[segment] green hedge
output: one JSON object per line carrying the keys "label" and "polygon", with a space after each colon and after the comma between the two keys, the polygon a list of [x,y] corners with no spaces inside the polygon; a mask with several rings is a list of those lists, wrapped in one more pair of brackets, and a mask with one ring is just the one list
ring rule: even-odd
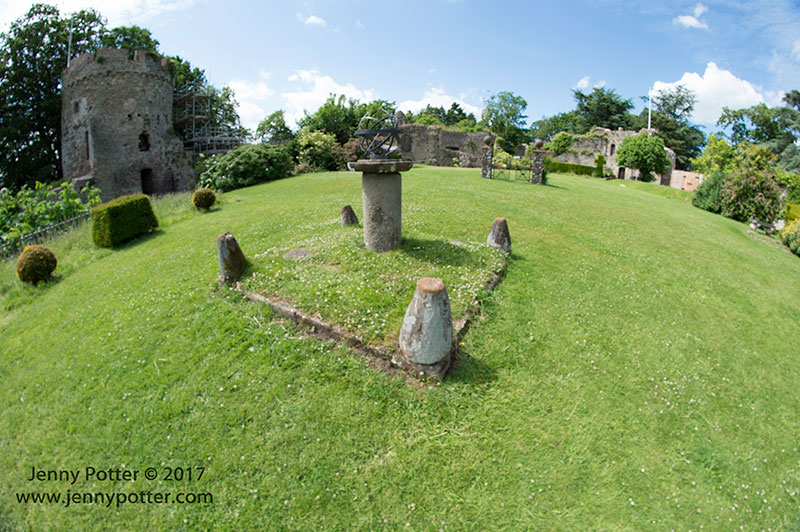
{"label": "green hedge", "polygon": [[158,222],[152,208],[149,198],[143,194],[132,194],[134,195],[123,196],[94,207],[91,212],[92,226],[92,236],[95,243],[102,247],[114,247],[137,236],[151,232],[158,227]]}
{"label": "green hedge", "polygon": [[786,207],[786,211],[785,218],[787,223],[791,222],[795,220],[800,219],[800,204],[793,204],[789,203]]}
{"label": "green hedge", "polygon": [[555,161],[549,158],[545,159],[545,168],[548,172],[565,173],[571,173],[579,175],[594,176],[596,172],[596,167],[570,163],[564,163]]}

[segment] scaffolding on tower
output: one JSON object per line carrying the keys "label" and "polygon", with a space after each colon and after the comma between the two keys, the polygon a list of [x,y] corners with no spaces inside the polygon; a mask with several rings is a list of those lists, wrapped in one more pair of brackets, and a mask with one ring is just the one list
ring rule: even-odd
{"label": "scaffolding on tower", "polygon": [[226,126],[214,125],[212,118],[211,105],[213,97],[213,89],[206,87],[200,89],[188,84],[175,90],[173,105],[173,119],[175,131],[183,141],[185,149],[196,157],[201,154],[207,156],[224,153],[233,149],[245,143],[245,134],[243,129]]}

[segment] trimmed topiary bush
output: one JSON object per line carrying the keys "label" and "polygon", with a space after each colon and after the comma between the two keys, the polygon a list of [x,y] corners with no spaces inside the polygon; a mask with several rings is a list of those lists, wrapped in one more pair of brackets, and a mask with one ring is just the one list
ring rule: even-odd
{"label": "trimmed topiary bush", "polygon": [[193,203],[197,209],[209,210],[214,204],[216,200],[216,195],[210,188],[199,188],[193,193],[192,198]]}
{"label": "trimmed topiary bush", "polygon": [[595,164],[596,166],[594,175],[595,177],[604,178],[604,170],[606,161],[604,156],[602,154],[598,154],[595,159]]}
{"label": "trimmed topiary bush", "polygon": [[146,233],[150,233],[158,227],[158,223],[149,199],[145,194],[134,194],[133,195],[123,196],[94,207],[91,212],[92,226],[92,236],[95,243],[102,247],[114,247],[126,241]]}
{"label": "trimmed topiary bush", "polygon": [[41,245],[30,245],[25,247],[18,260],[16,269],[18,277],[22,282],[37,284],[41,281],[47,281],[51,276],[57,265],[57,259],[53,252],[45,246]]}

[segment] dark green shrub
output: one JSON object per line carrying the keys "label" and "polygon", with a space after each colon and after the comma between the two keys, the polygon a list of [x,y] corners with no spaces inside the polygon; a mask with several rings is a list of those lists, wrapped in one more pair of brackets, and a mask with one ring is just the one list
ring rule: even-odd
{"label": "dark green shrub", "polygon": [[284,146],[272,146],[264,144],[244,145],[221,155],[217,155],[205,161],[205,170],[200,177],[200,183],[202,187],[223,191],[227,191],[289,176],[292,171],[294,164],[288,148]]}
{"label": "dark green shrub", "polygon": [[721,212],[720,193],[723,185],[727,178],[726,174],[720,170],[716,170],[700,184],[692,199],[692,204],[696,207],[718,214]]}
{"label": "dark green shrub", "polygon": [[134,195],[123,196],[94,207],[91,212],[92,226],[92,236],[95,243],[102,247],[114,247],[137,236],[151,232],[158,227],[158,222],[152,208],[149,198],[143,194],[132,194]]}
{"label": "dark green shrub", "polygon": [[793,204],[789,203],[786,207],[785,215],[785,219],[787,223],[800,219],[800,204]]}
{"label": "dark green shrub", "polygon": [[19,279],[24,282],[36,284],[41,281],[45,281],[49,279],[52,273],[57,267],[57,259],[53,252],[45,246],[41,245],[30,245],[25,247],[18,259],[16,269]]}
{"label": "dark green shrub", "polygon": [[216,195],[210,188],[199,188],[193,193],[192,198],[193,203],[197,209],[209,210],[214,204],[216,200]]}
{"label": "dark green shrub", "polygon": [[605,159],[602,154],[598,154],[595,159],[595,164],[596,166],[594,175],[596,177],[603,178],[604,176]]}
{"label": "dark green shrub", "polygon": [[733,172],[729,179],[723,184],[720,194],[721,213],[725,216],[741,222],[747,222],[753,217],[764,222],[772,222],[777,219],[783,210],[781,195],[781,190],[769,171],[750,168],[740,168]]}
{"label": "dark green shrub", "polygon": [[578,164],[557,162],[549,158],[545,159],[545,168],[548,172],[563,173],[571,173],[581,175],[591,176],[595,175],[596,169],[594,166],[587,166]]}

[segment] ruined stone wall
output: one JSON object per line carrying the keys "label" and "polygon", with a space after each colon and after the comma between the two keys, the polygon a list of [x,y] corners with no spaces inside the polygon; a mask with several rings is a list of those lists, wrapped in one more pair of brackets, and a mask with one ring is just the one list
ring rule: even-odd
{"label": "ruined stone wall", "polygon": [[136,51],[131,59],[127,50],[103,49],[94,54],[85,54],[73,59],[62,75],[62,152],[64,176],[71,179],[91,177],[95,185],[101,189],[104,201],[121,195],[139,192],[158,194],[188,189],[194,179],[194,173],[181,143],[172,130],[173,83],[165,60],[152,53]]}
{"label": "ruined stone wall", "polygon": [[[568,151],[562,154],[552,157],[555,161],[567,163],[579,164],[587,166],[595,166],[595,157],[601,153],[605,159],[605,165],[612,173],[614,177],[631,180],[638,178],[640,174],[638,170],[621,167],[617,164],[616,155],[618,149],[624,139],[648,131],[644,129],[639,131],[623,130],[611,130],[606,128],[597,127],[587,136],[576,136]],[[665,148],[667,156],[670,162],[670,166],[664,175],[655,175],[656,182],[666,186],[671,186],[671,178],[676,162],[676,155],[670,148]]]}
{"label": "ruined stone wall", "polygon": [[460,167],[481,167],[481,161],[485,150],[484,139],[488,133],[484,132],[474,132],[470,133],[445,130],[443,126],[433,126],[414,124],[405,124],[400,127],[401,134],[399,147],[403,157],[418,163],[423,162],[440,166],[453,166],[453,160],[458,158]]}

